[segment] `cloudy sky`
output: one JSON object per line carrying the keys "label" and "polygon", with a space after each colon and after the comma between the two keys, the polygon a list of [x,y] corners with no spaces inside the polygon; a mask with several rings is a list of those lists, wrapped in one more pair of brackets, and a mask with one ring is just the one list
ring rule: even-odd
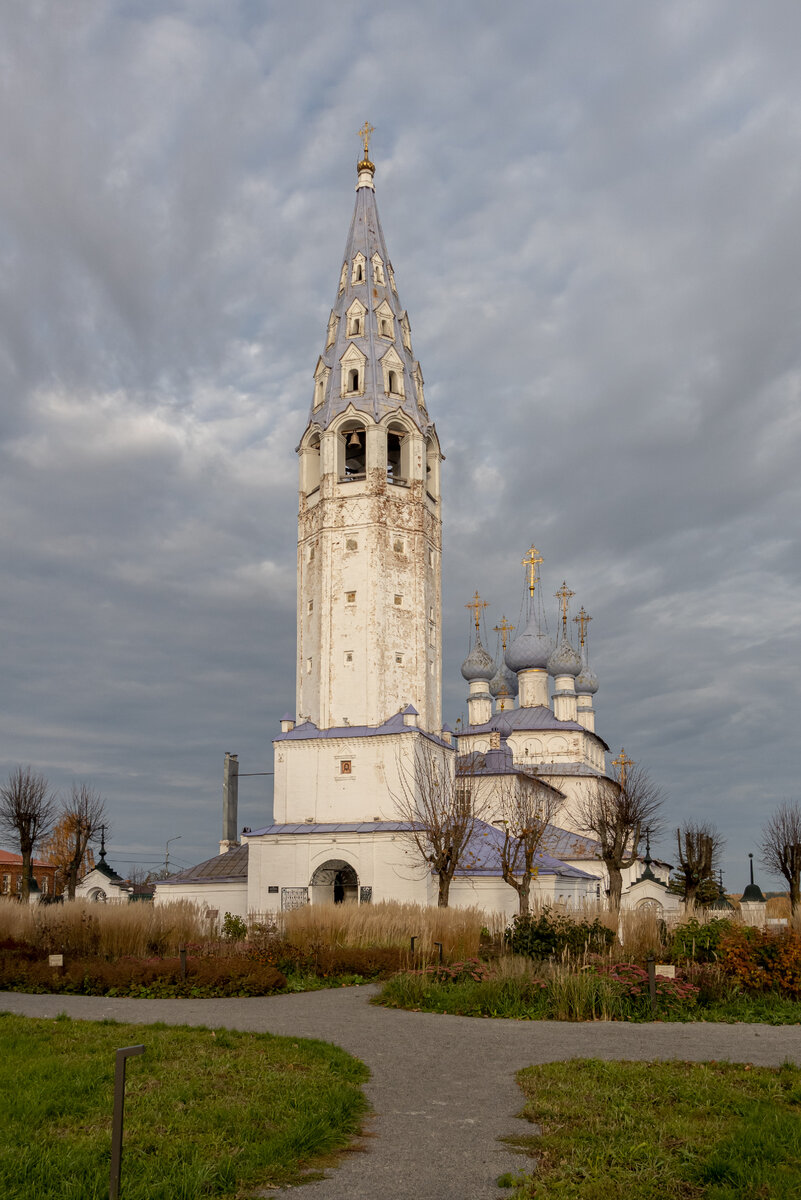
{"label": "cloudy sky", "polygon": [[[0,774],[30,762],[60,788],[88,779],[107,797],[117,869],[161,859],[169,837],[173,862],[189,865],[217,849],[224,751],[239,752],[242,772],[270,771],[277,720],[294,702],[296,459],[353,205],[358,126],[370,119],[381,218],[444,451],[446,720],[464,713],[467,600],[476,587],[492,604],[489,624],[520,614],[523,554],[533,540],[543,553],[547,595],[565,579],[594,619],[590,628],[599,733],[647,767],[666,792],[666,825],[708,815],[727,835],[727,887],[741,890],[763,818],[781,800],[799,798],[799,491],[801,340],[801,8],[794,0],[570,3],[305,2],[278,6],[250,0],[18,0],[0,14],[0,555]],[[255,827],[269,817],[270,778],[242,779],[239,820]]]}

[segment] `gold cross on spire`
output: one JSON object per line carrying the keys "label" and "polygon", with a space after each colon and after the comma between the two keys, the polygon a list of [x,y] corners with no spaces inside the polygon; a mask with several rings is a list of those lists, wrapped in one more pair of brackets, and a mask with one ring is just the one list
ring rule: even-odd
{"label": "gold cross on spire", "polygon": [[503,651],[505,652],[507,644],[507,634],[514,631],[515,627],[508,623],[504,614],[500,625],[494,627],[494,631],[501,634]]}
{"label": "gold cross on spire", "polygon": [[489,606],[488,602],[482,601],[477,589],[473,598],[464,607],[473,610],[473,619],[476,629],[476,635],[479,639],[480,616],[483,610]]}
{"label": "gold cross on spire", "polygon": [[576,594],[568,588],[565,581],[554,595],[559,600],[562,613],[563,635],[566,638],[567,626],[567,616],[569,600]]}
{"label": "gold cross on spire", "polygon": [[628,768],[634,765],[634,760],[632,760],[626,755],[625,750],[621,747],[621,752],[617,759],[613,760],[613,765],[619,768],[621,786],[625,788]]}
{"label": "gold cross on spire", "polygon": [[362,139],[363,143],[364,159],[369,160],[369,142],[371,134],[374,132],[374,127],[366,121],[365,122],[358,132],[358,136]]}
{"label": "gold cross on spire", "polygon": [[579,625],[580,639],[580,644],[583,648],[585,641],[588,623],[593,619],[590,615],[586,613],[582,605],[579,614],[572,620]]}
{"label": "gold cross on spire", "polygon": [[536,585],[539,578],[538,567],[544,560],[536,548],[533,544],[522,561],[523,565],[528,567],[528,583],[530,595],[533,597]]}

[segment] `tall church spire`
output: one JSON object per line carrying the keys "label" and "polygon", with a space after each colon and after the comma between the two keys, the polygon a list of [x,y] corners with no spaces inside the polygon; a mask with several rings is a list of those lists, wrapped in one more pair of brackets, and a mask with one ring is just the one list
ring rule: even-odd
{"label": "tall church spire", "polygon": [[440,446],[425,409],[421,371],[412,354],[410,325],[399,299],[376,208],[368,140],[370,126],[364,125],[364,155],[359,162],[355,208],[323,350],[316,367],[312,412],[299,446],[300,474],[298,533],[298,638],[297,717],[324,729],[379,726],[411,705],[418,711],[420,729],[439,734],[441,727],[441,587]]}
{"label": "tall church spire", "polygon": [[377,208],[373,181],[375,168],[368,155],[368,141],[372,128],[366,123],[359,135],[364,139],[364,155],[357,167],[356,200],[340,273],[337,296],[329,318],[324,348],[315,370],[315,383],[310,420],[323,429],[350,406],[377,422],[391,412],[401,410],[425,433],[430,425],[425,406],[422,372],[413,355],[410,322],[399,298]]}

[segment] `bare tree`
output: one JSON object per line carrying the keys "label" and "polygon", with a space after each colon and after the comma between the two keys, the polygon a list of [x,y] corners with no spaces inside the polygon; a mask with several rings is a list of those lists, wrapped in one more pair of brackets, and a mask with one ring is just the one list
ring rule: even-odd
{"label": "bare tree", "polygon": [[517,891],[520,915],[528,915],[530,908],[530,895],[531,883],[539,871],[534,859],[544,847],[549,826],[555,818],[563,800],[560,792],[525,772],[520,772],[513,775],[502,776],[493,796],[493,821],[503,829],[504,839],[498,847],[498,859],[504,881]]}
{"label": "bare tree", "polygon": [[615,765],[615,775],[598,779],[580,799],[576,807],[576,818],[582,832],[594,835],[601,847],[601,857],[609,875],[609,907],[619,912],[622,892],[622,870],[632,865],[637,860],[639,844],[646,828],[654,831],[658,812],[662,803],[661,792],[643,769],[629,760],[622,753],[623,764]]}
{"label": "bare tree", "polygon": [[54,816],[54,798],[50,791],[47,779],[28,767],[18,766],[10,775],[7,783],[0,788],[0,831],[19,845],[22,859],[22,879],[21,896],[23,903],[29,899],[32,874],[31,867],[34,849],[49,832]]}
{"label": "bare tree", "polygon": [[65,865],[65,884],[68,899],[73,900],[79,875],[84,865],[89,841],[99,833],[102,826],[106,825],[106,815],[105,802],[100,793],[86,783],[73,783],[69,799],[62,802],[60,818],[63,822],[67,840],[67,859]]}
{"label": "bare tree", "polygon": [[763,828],[760,846],[760,859],[764,867],[772,874],[781,874],[788,882],[790,892],[791,912],[795,914],[801,902],[801,804],[786,802],[779,806]]}
{"label": "bare tree", "polygon": [[474,831],[476,821],[486,813],[485,778],[477,775],[473,764],[456,766],[433,745],[420,739],[410,759],[398,756],[399,793],[391,793],[398,820],[408,827],[400,835],[413,845],[438,879],[438,907],[447,907],[451,882],[459,864],[467,859],[469,843]]}
{"label": "bare tree", "polygon": [[683,899],[688,908],[695,908],[699,898],[703,901],[705,886],[708,893],[710,880],[714,887],[714,897],[718,892],[715,877],[721,851],[725,843],[723,837],[715,827],[705,822],[689,822],[676,830],[677,848],[679,863],[677,879]]}

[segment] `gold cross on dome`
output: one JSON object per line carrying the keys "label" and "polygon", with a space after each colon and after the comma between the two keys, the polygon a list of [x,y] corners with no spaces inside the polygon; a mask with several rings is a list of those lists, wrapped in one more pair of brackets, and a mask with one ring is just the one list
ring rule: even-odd
{"label": "gold cross on dome", "polygon": [[569,589],[564,581],[555,594],[555,598],[559,599],[562,612],[563,636],[566,636],[568,607],[570,598],[576,594]]}
{"label": "gold cross on dome", "polygon": [[625,751],[622,747],[619,757],[613,761],[613,766],[618,767],[619,769],[621,786],[625,787],[628,768],[634,765],[634,760],[632,760],[626,755]]}
{"label": "gold cross on dome", "polygon": [[358,132],[358,136],[363,140],[364,159],[369,159],[369,142],[371,134],[374,132],[374,127],[366,121],[365,122]]}
{"label": "gold cross on dome", "polygon": [[583,648],[585,641],[588,623],[593,619],[590,615],[586,613],[582,605],[579,614],[572,620],[579,625],[580,639],[580,644]]}
{"label": "gold cross on dome", "polygon": [[494,627],[494,631],[501,634],[502,644],[504,652],[505,652],[507,644],[507,635],[515,629],[515,627],[508,623],[504,614],[500,625]]}
{"label": "gold cross on dome", "polygon": [[479,637],[480,617],[482,610],[489,606],[488,602],[482,601],[477,589],[473,598],[464,607],[473,610],[473,619],[476,629],[477,638]]}
{"label": "gold cross on dome", "polygon": [[532,544],[527,554],[523,559],[522,564],[528,567],[528,573],[529,579],[528,583],[530,595],[533,597],[536,585],[539,577],[538,570],[539,565],[544,561],[536,547]]}

